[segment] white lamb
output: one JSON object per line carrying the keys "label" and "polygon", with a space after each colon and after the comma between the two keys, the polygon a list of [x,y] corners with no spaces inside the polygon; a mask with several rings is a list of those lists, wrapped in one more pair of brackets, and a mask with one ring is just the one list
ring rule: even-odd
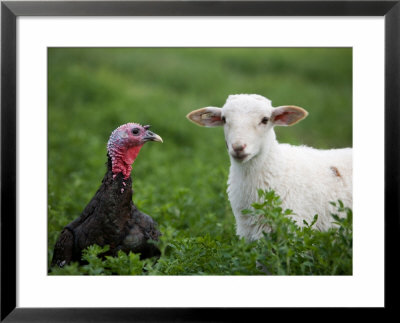
{"label": "white lamb", "polygon": [[338,211],[328,202],[335,202],[340,199],[346,207],[352,207],[352,148],[320,150],[304,146],[294,146],[287,144],[278,144],[274,130],[274,126],[290,126],[305,118],[309,114],[303,109],[296,106],[288,106],[272,107],[270,100],[259,95],[251,94],[240,94],[230,95],[222,108],[208,107],[193,111],[187,115],[188,119],[199,125],[208,127],[223,126],[226,144],[230,156],[231,164],[228,181],[228,195],[236,221],[237,234],[250,240],[258,240],[267,229],[255,216],[242,214],[242,210],[249,209],[254,202],[258,201],[258,189],[272,189],[281,197],[283,209],[291,209],[295,213],[291,217],[301,226],[304,220],[311,224],[314,215],[318,213],[318,220],[314,226],[320,230],[326,230],[333,226],[331,214]]}

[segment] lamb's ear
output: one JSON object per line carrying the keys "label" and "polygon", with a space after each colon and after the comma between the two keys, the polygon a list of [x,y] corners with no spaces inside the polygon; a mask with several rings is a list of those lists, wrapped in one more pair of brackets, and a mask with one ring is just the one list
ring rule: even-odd
{"label": "lamb's ear", "polygon": [[276,125],[285,126],[290,126],[300,121],[305,118],[308,114],[308,112],[302,108],[295,106],[281,106],[276,108],[275,108],[272,113],[270,120]]}
{"label": "lamb's ear", "polygon": [[210,127],[222,126],[223,124],[221,117],[221,110],[223,109],[216,107],[206,107],[201,109],[195,110],[189,113],[186,117],[191,121],[201,126]]}

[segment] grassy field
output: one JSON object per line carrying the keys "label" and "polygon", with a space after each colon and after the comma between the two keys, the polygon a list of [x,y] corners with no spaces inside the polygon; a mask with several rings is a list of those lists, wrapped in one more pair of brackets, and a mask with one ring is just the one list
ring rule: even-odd
{"label": "grassy field", "polygon": [[[152,130],[163,138],[164,144],[150,143],[145,145],[133,167],[134,201],[138,208],[152,216],[158,223],[163,235],[161,244],[163,255],[158,263],[142,262],[133,256],[121,255],[121,262],[130,263],[135,270],[121,271],[120,274],[175,274],[179,275],[198,274],[260,274],[255,267],[257,252],[235,236],[235,224],[226,192],[229,161],[223,138],[223,130],[219,128],[209,129],[198,127],[186,120],[185,115],[192,110],[207,106],[222,106],[229,94],[254,93],[268,97],[275,106],[291,104],[305,108],[310,113],[307,118],[293,127],[276,129],[278,141],[296,144],[303,144],[321,148],[336,148],[352,145],[352,49],[338,48],[291,49],[245,48],[194,49],[161,48],[97,49],[51,48],[48,52],[48,254],[50,263],[54,244],[63,226],[77,217],[96,191],[105,172],[106,146],[110,133],[121,124],[132,122],[152,125]],[[100,263],[97,271],[84,271],[75,266],[53,272],[59,274],[107,274]],[[92,257],[98,251],[90,250]],[[322,272],[307,272],[314,275]]]}

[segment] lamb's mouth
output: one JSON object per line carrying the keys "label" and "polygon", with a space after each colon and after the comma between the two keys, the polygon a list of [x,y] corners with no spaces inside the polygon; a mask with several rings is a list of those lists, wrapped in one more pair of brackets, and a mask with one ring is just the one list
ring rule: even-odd
{"label": "lamb's mouth", "polygon": [[232,157],[237,161],[242,162],[250,155],[248,154],[232,154]]}

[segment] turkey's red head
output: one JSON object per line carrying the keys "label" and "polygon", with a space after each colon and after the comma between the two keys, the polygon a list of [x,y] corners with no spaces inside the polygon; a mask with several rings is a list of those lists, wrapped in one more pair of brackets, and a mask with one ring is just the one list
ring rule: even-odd
{"label": "turkey's red head", "polygon": [[123,125],[122,125],[113,131],[110,137],[107,145],[108,153],[112,162],[112,171],[115,177],[117,173],[123,173],[125,179],[129,177],[131,172],[133,162],[134,162],[140,150],[145,143],[149,141],[155,141],[162,142],[162,138],[156,134],[149,130],[150,126],[142,126],[136,123],[128,123]]}

